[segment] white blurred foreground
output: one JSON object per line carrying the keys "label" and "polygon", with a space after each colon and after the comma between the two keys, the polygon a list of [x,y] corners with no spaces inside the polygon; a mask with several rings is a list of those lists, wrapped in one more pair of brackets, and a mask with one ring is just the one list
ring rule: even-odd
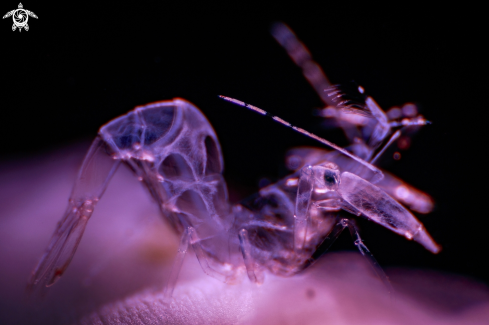
{"label": "white blurred foreground", "polygon": [[162,290],[177,248],[177,238],[165,225],[147,191],[126,168],[120,168],[94,212],[78,250],[64,277],[50,289],[48,294],[40,303],[37,298],[27,300],[24,291],[27,280],[64,211],[77,171],[87,147],[78,147],[19,162],[3,162],[0,166],[0,261],[0,324],[70,324],[74,323],[89,324],[434,324],[489,324],[489,291],[486,286],[461,277],[428,271],[402,270],[386,270],[396,291],[393,301],[358,253],[328,253],[317,264],[301,275],[290,278],[278,278],[267,274],[263,286],[254,286],[246,279],[240,284],[226,285],[204,274],[192,252],[187,255],[170,306],[164,304]]}

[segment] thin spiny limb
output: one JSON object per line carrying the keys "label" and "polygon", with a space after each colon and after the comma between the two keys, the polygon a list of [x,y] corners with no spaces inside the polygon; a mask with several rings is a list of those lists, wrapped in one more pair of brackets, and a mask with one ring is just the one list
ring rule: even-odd
{"label": "thin spiny limb", "polygon": [[349,229],[351,235],[354,240],[354,242],[357,247],[362,255],[367,259],[377,275],[382,281],[388,290],[389,294],[393,294],[394,290],[390,282],[388,277],[380,266],[379,264],[367,247],[366,247],[361,238],[357,227],[354,221],[349,219],[344,218],[341,221],[342,224],[346,225]]}
{"label": "thin spiny limb", "polygon": [[259,283],[255,274],[255,270],[253,258],[251,255],[251,246],[247,230],[245,229],[241,229],[238,234],[242,253],[246,268],[247,272],[249,278],[252,283]]}
{"label": "thin spiny limb", "polygon": [[[361,87],[352,82],[344,85],[336,84],[324,89],[324,93],[330,98],[334,105],[330,105],[348,114],[353,114],[368,118],[372,118],[373,114],[365,102],[366,99],[364,93],[360,91]],[[352,89],[348,89],[353,83],[358,92]]]}
{"label": "thin spiny limb", "polygon": [[296,36],[287,25],[279,22],[274,24],[271,31],[272,35],[276,40],[287,52],[296,65],[300,67],[305,77],[313,87],[318,95],[323,101],[327,105],[335,107],[336,106],[334,102],[323,90],[332,86],[321,68],[313,59],[310,53],[306,47]]}
{"label": "thin spiny limb", "polygon": [[172,269],[169,277],[168,282],[164,290],[163,294],[168,303],[172,296],[183,262],[188,249],[189,237],[189,228],[187,227],[184,231],[180,242],[177,254],[173,263]]}
{"label": "thin spiny limb", "polygon": [[222,282],[226,283],[226,276],[222,274],[213,268],[209,263],[209,258],[206,254],[201,245],[201,240],[198,236],[194,228],[189,226],[189,238],[193,249],[196,255],[200,265],[203,271],[208,275]]}
{"label": "thin spiny limb", "polygon": [[394,141],[398,139],[401,133],[400,129],[399,131],[398,129],[392,136],[389,140],[377,154],[374,158],[369,161],[371,162],[369,163],[374,164],[377,160],[385,151]]}
{"label": "thin spiny limb", "polygon": [[394,291],[390,282],[387,276],[374,257],[362,241],[357,228],[354,222],[347,218],[338,219],[338,220],[328,236],[324,240],[310,259],[306,260],[305,267],[306,267],[311,265],[327,252],[327,251],[344,230],[346,228],[348,228],[355,244],[361,253],[369,262],[369,263],[388,290],[391,295]]}
{"label": "thin spiny limb", "polygon": [[374,183],[380,181],[383,177],[381,170],[369,163],[352,154],[346,150],[324,139],[301,128],[294,126],[288,122],[263,110],[255,106],[236,99],[221,95],[218,96],[225,100],[240,106],[245,107],[266,116],[270,117],[274,120],[286,126],[291,128],[296,131],[316,140],[336,150],[360,163],[368,168],[376,175]]}
{"label": "thin spiny limb", "polygon": [[321,256],[325,254],[340,235],[342,233],[346,226],[340,222],[336,222],[336,224],[328,235],[318,247],[311,257],[305,262],[303,267],[304,269],[315,263]]}
{"label": "thin spiny limb", "polygon": [[71,261],[80,242],[87,223],[91,216],[95,206],[103,194],[109,182],[120,164],[120,160],[113,159],[108,150],[107,145],[99,136],[93,142],[85,158],[78,174],[78,177],[72,191],[68,206],[63,218],[59,223],[43,256],[36,267],[33,271],[28,281],[27,292],[32,293],[39,289],[39,293],[44,294],[46,288],[54,284],[66,270]]}

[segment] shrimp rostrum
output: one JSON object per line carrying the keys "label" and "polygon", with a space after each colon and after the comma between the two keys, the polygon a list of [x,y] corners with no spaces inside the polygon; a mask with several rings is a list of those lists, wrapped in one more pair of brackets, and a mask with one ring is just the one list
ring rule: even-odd
{"label": "shrimp rostrum", "polygon": [[398,202],[369,180],[381,178],[382,172],[367,162],[333,145],[338,150],[366,167],[369,171],[364,178],[344,170],[332,161],[313,165],[308,164],[292,175],[262,190],[254,197],[234,206],[229,203],[226,184],[222,176],[223,161],[217,136],[204,115],[193,105],[181,98],[141,106],[101,127],[83,162],[70,197],[68,207],[38,265],[34,270],[28,283],[31,290],[46,288],[54,284],[66,270],[75,252],[95,206],[103,194],[113,174],[121,163],[129,167],[145,186],[158,205],[162,215],[175,232],[182,236],[165,294],[171,297],[187,248],[191,245],[204,272],[224,282],[235,282],[245,271],[252,282],[262,282],[264,269],[275,274],[289,276],[302,270],[318,257],[317,250],[347,226],[357,238],[356,243],[363,253],[369,253],[360,238],[351,218],[342,218],[339,223],[332,215],[341,210],[370,219],[399,234],[416,241],[435,254],[439,248],[416,218]]}

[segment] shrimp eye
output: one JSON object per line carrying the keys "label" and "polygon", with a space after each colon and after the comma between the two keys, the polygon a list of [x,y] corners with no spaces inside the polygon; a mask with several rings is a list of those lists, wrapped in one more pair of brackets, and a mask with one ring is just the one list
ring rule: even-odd
{"label": "shrimp eye", "polygon": [[336,183],[336,179],[333,174],[327,173],[325,173],[324,178],[325,183],[329,186],[335,185]]}

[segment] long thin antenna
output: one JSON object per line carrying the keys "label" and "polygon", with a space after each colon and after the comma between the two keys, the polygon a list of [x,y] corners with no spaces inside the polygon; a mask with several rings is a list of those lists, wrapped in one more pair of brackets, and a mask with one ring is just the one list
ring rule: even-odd
{"label": "long thin antenna", "polygon": [[371,170],[376,175],[377,179],[375,179],[374,183],[381,180],[384,177],[382,171],[376,167],[360,158],[352,154],[346,150],[324,139],[301,128],[295,126],[277,116],[275,116],[255,106],[233,98],[221,95],[218,96],[225,100],[240,106],[245,107],[266,116],[270,117],[274,120],[284,125],[293,129],[298,132],[316,140],[332,148],[353,159],[362,164]]}

